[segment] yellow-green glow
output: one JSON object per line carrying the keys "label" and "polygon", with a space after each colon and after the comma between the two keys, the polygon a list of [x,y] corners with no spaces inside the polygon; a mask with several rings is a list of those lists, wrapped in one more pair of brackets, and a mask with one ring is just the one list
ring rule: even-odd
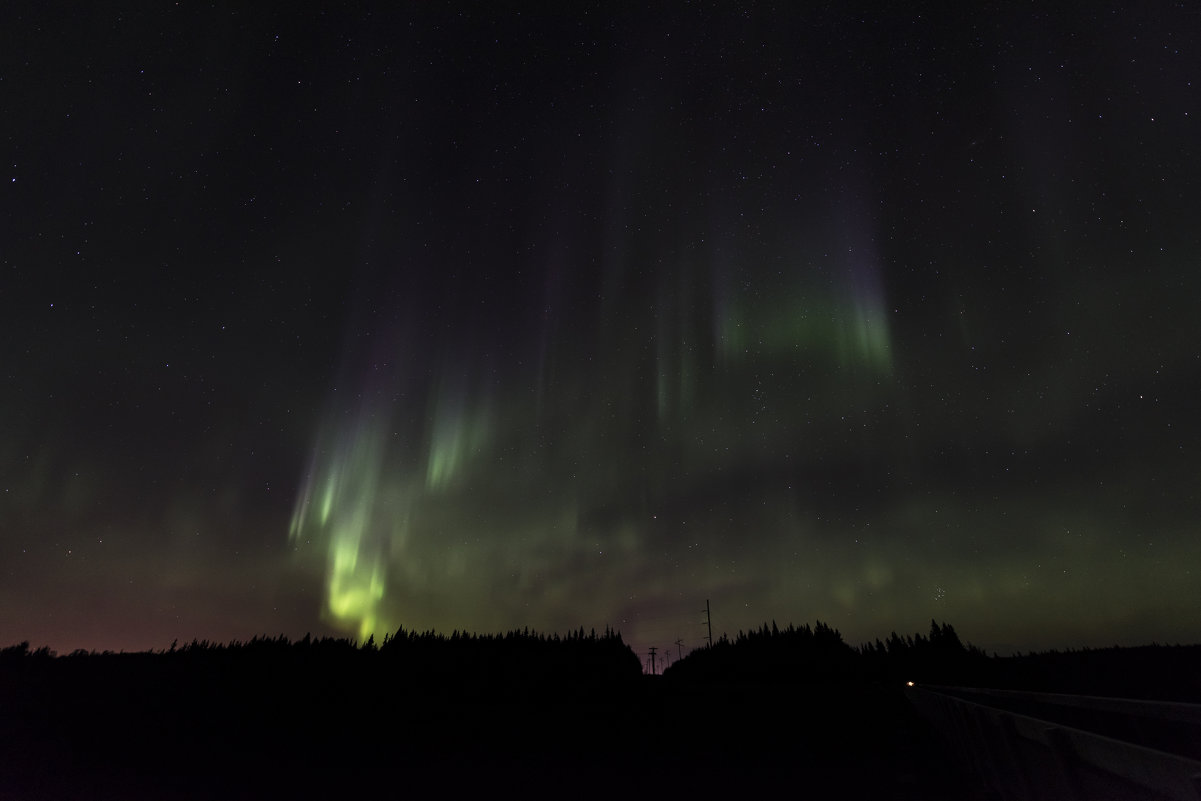
{"label": "yellow-green glow", "polygon": [[[378,424],[360,424],[328,463],[315,466],[294,512],[291,533],[293,541],[322,540],[327,548],[326,597],[325,613],[335,625],[366,637],[389,625],[381,609],[386,589],[387,559],[393,526],[378,507],[380,477],[383,469],[385,432]],[[310,508],[313,486],[320,487],[318,509]]]}
{"label": "yellow-green glow", "polygon": [[379,604],[383,600],[385,591],[384,567],[377,557],[361,559],[358,545],[348,540],[338,540],[333,543],[328,589],[328,612],[339,622],[357,622],[359,636],[365,638],[375,633],[379,624]]}
{"label": "yellow-green glow", "polygon": [[327,523],[332,509],[335,490],[332,476],[329,481],[327,481],[324,495],[323,496],[321,510],[321,524]]}
{"label": "yellow-green glow", "polygon": [[461,402],[445,401],[434,410],[434,418],[426,472],[426,485],[428,489],[437,490],[446,488],[453,482],[464,467],[470,455],[479,451],[487,441],[490,431],[487,415],[482,411],[472,413],[463,411]]}

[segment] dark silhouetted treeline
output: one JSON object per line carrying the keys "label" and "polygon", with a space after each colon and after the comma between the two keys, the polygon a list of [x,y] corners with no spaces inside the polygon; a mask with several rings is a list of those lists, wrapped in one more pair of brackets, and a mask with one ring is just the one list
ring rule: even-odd
{"label": "dark silhouetted treeline", "polygon": [[197,641],[150,652],[56,654],[24,643],[0,649],[0,799],[230,799],[372,797],[459,797],[486,793],[538,797],[612,797],[630,792],[632,776],[701,797],[754,795],[774,791],[803,775],[805,792],[817,796],[944,799],[971,797],[973,779],[951,767],[929,724],[918,716],[901,691],[906,682],[1200,701],[1201,647],[1158,646],[991,657],[962,640],[951,625],[931,621],[931,631],[852,646],[828,623],[781,628],[774,624],[721,639],[673,664],[661,677],[643,677],[639,659],[616,632],[471,634],[399,631],[378,642],[328,638],[259,637],[225,644]]}
{"label": "dark silhouetted treeline", "polygon": [[[133,653],[76,651],[62,658],[46,647],[32,649],[28,641],[0,649],[0,674],[63,674],[144,671],[169,683],[191,673],[209,676],[240,676],[246,682],[257,676],[273,676],[286,685],[312,673],[358,677],[347,680],[411,680],[429,687],[453,687],[457,693],[495,693],[556,686],[589,687],[608,682],[636,680],[642,673],[639,659],[616,631],[572,631],[565,635],[516,630],[501,634],[401,630],[377,643],[372,638],[361,644],[344,638],[259,637],[227,643],[197,641],[157,651]],[[904,682],[1201,702],[1201,644],[1054,650],[998,658],[962,641],[952,625],[932,620],[929,633],[896,634],[855,647],[846,644],[839,630],[823,622],[780,628],[774,621],[695,650],[663,671],[668,682],[764,681],[778,683],[801,681],[867,682],[898,686]]]}
{"label": "dark silhouetted treeline", "polygon": [[982,687],[1153,700],[1201,703],[1201,645],[1167,645],[1153,644],[1139,647],[1116,647],[1057,650],[994,658],[987,676],[973,685]]}
{"label": "dark silhouetted treeline", "polygon": [[1006,657],[989,656],[980,648],[962,641],[952,625],[932,620],[929,632],[902,636],[893,631],[885,641],[879,639],[855,648],[845,643],[839,631],[819,621],[813,626],[780,628],[775,622],[736,635],[732,640],[724,636],[709,648],[698,649],[665,670],[667,679],[691,682],[769,682],[830,681],[898,685],[910,681],[917,683],[1162,700],[1201,702],[1201,645],[1132,647],[1051,651]]}
{"label": "dark silhouetted treeline", "polygon": [[964,643],[950,624],[932,620],[928,636],[918,633],[903,637],[892,631],[886,641],[876,640],[860,647],[864,674],[874,679],[894,682],[911,681],[927,683],[948,684],[967,682],[977,684],[986,680],[990,673],[990,661],[985,652],[969,643]]}
{"label": "dark silhouetted treeline", "polygon": [[962,643],[951,625],[932,621],[929,635],[919,633],[903,637],[893,632],[886,641],[877,640],[856,649],[846,643],[838,630],[818,620],[813,627],[790,625],[782,630],[774,621],[755,630],[739,632],[733,640],[723,637],[710,648],[696,650],[667,669],[665,675],[677,680],[696,681],[816,681],[897,683],[917,680],[933,683],[950,683],[986,675],[989,658],[978,648]]}
{"label": "dark silhouetted treeline", "polygon": [[798,628],[792,625],[781,630],[774,621],[750,632],[740,631],[733,640],[723,636],[709,648],[696,650],[667,668],[663,675],[670,680],[697,681],[762,681],[783,682],[799,680],[840,680],[858,677],[860,661],[855,651],[844,642],[839,631],[819,621],[812,627],[805,625]]}
{"label": "dark silhouetted treeline", "polygon": [[273,675],[283,682],[318,671],[327,676],[345,673],[363,679],[420,681],[427,685],[452,685],[460,692],[476,690],[491,692],[552,684],[573,685],[637,679],[642,673],[639,659],[617,632],[607,629],[601,634],[581,629],[564,635],[537,633],[528,629],[499,634],[417,632],[401,629],[377,644],[373,637],[360,644],[344,638],[303,638],[294,642],[283,635],[222,643],[197,640],[158,651],[126,653],[76,651],[60,659],[46,647],[31,651],[28,642],[0,649],[0,671],[19,669],[58,673],[156,670],[171,681],[189,672],[212,676],[239,675],[245,679]]}
{"label": "dark silhouetted treeline", "polygon": [[[456,681],[470,681],[487,686],[534,682],[591,682],[634,679],[641,675],[641,662],[617,632],[607,629],[600,636],[593,630],[587,633],[581,628],[564,636],[533,633],[527,629],[496,635],[455,632],[448,636],[430,631],[419,633],[402,629],[386,638],[377,648],[381,658],[410,674],[441,680],[451,677]],[[364,649],[375,649],[370,640]]]}
{"label": "dark silhouetted treeline", "polygon": [[639,659],[614,631],[546,635],[524,631],[493,635],[400,631],[379,642],[328,638],[261,637],[227,643],[196,641],[146,653],[78,652],[63,656],[23,643],[0,650],[0,799],[190,799],[337,798],[371,791],[377,797],[458,797],[492,790],[519,765],[536,763],[543,772],[537,779],[554,787],[580,770],[579,761],[609,741],[619,742],[628,706],[644,682]]}

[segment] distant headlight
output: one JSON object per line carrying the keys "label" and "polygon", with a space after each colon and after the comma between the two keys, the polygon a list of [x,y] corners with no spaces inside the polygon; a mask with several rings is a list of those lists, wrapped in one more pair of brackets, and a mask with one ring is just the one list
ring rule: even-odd
{"label": "distant headlight", "polygon": [[907,684],[907,686],[912,687],[914,686],[914,682],[912,681],[908,681]]}

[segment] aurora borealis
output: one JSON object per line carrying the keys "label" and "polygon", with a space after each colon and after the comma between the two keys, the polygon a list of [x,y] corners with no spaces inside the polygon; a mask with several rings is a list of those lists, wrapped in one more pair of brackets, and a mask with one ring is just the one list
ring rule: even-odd
{"label": "aurora borealis", "polygon": [[22,40],[0,62],[6,168],[0,295],[6,356],[0,402],[0,644],[26,639],[58,648],[161,648],[178,639],[334,632],[361,638],[394,630],[619,629],[638,650],[702,646],[705,599],[712,600],[714,631],[824,619],[854,642],[950,620],[963,637],[991,650],[1201,640],[1201,473],[1200,156],[1201,18],[1187,8],[987,6],[973,12],[910,4],[883,10],[669,4],[642,13],[596,6],[407,6],[322,13],[182,4],[166,8],[105,7],[68,20],[23,2],[0,13]]}

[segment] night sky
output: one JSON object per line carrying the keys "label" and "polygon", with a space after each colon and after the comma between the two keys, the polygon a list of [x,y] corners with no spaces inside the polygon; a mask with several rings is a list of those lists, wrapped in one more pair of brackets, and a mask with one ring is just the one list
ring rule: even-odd
{"label": "night sky", "polygon": [[282,633],[381,637],[388,630],[619,629],[640,652],[703,646],[706,598],[717,634],[770,622],[828,621],[854,643],[951,621],[962,637],[990,650],[1201,641],[1201,20],[1191,3],[939,4],[654,4],[648,13],[623,4],[390,4],[324,12],[188,2],[73,5],[8,2],[0,20],[0,642],[118,651]]}

